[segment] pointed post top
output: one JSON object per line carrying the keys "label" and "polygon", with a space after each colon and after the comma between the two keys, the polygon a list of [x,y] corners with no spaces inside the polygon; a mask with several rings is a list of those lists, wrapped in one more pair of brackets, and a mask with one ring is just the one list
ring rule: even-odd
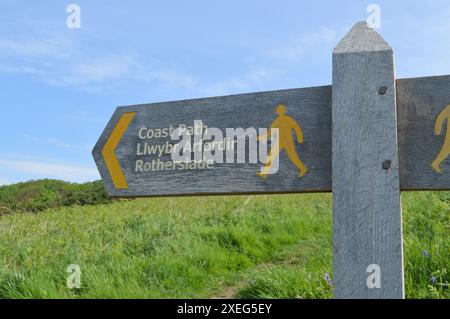
{"label": "pointed post top", "polygon": [[333,54],[348,53],[364,52],[385,51],[392,51],[391,47],[376,31],[372,29],[368,26],[366,21],[361,21],[356,23],[353,27],[338,44],[334,49]]}

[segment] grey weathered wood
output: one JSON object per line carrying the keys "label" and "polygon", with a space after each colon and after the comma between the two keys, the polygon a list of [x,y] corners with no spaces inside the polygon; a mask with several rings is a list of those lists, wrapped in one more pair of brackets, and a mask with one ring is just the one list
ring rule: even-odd
{"label": "grey weathered wood", "polygon": [[[116,110],[92,152],[108,193],[112,196],[131,197],[173,195],[233,194],[248,193],[326,192],[331,190],[331,86],[285,90],[188,100],[121,107]],[[302,179],[297,176],[297,170],[283,151],[280,156],[280,171],[264,180],[256,174],[262,164],[215,164],[213,170],[151,172],[135,174],[133,170],[134,164],[139,157],[135,154],[139,128],[143,126],[150,128],[163,128],[182,124],[193,125],[195,120],[201,120],[209,127],[216,127],[221,129],[243,127],[268,128],[276,118],[275,109],[280,102],[287,106],[287,114],[300,124],[304,137],[304,144],[299,144],[294,134],[295,145],[300,158],[310,170]],[[115,189],[101,153],[102,149],[121,116],[126,112],[136,112],[136,115],[123,137],[116,151],[117,156],[129,186],[128,189]],[[156,140],[148,143],[164,143],[169,138]],[[170,160],[170,155],[163,155],[160,160]],[[146,157],[151,159],[156,157]]]}
{"label": "grey weathered wood", "polygon": [[[331,85],[316,88],[294,89],[229,96],[122,107],[117,109],[94,150],[94,157],[109,193],[114,196],[145,196],[246,193],[316,192],[328,192],[332,190],[331,163]],[[298,152],[310,169],[310,173],[303,179],[299,179],[292,171],[293,167],[284,153],[281,157],[282,165],[279,169],[288,171],[279,173],[266,180],[262,180],[253,175],[257,166],[228,165],[230,169],[219,167],[217,172],[211,175],[200,172],[186,172],[168,175],[164,173],[142,175],[133,177],[131,171],[127,170],[127,164],[136,159],[130,154],[136,142],[135,128],[141,123],[154,128],[177,123],[192,124],[193,119],[202,118],[219,127],[248,126],[268,126],[275,117],[274,107],[278,102],[285,102],[288,107],[288,114],[298,120],[302,127],[306,143],[297,146]],[[450,76],[439,76],[397,80],[397,97],[400,185],[401,190],[427,190],[431,189],[450,190],[450,157],[442,163],[442,173],[438,174],[429,166],[443,145],[446,127],[441,137],[434,134],[434,126],[437,116],[446,105],[450,104]],[[115,190],[103,162],[100,150],[122,113],[137,110],[138,116],[119,145],[118,153],[121,164],[131,182],[129,191]],[[218,177],[221,185],[216,184]]]}
{"label": "grey weathered wood", "polygon": [[[333,53],[332,128],[333,205],[333,272],[334,294],[335,298],[404,298],[402,243],[400,193],[397,142],[395,90],[393,52],[390,46],[374,31],[368,28],[365,22],[357,23],[337,46]],[[367,279],[370,274],[365,271],[370,264],[379,264],[381,271],[381,288],[368,288]],[[391,164],[390,169],[382,169],[382,163],[388,160]],[[380,87],[386,87],[387,91],[384,95],[379,94]]]}
{"label": "grey weathered wood", "polygon": [[450,156],[441,165],[442,173],[437,173],[432,169],[431,164],[440,151],[445,139],[446,133],[450,128],[450,123],[446,122],[442,129],[442,135],[436,136],[434,132],[434,125],[439,114],[450,102],[450,76],[440,76],[397,80],[397,87],[398,129],[399,148],[400,182],[402,190],[450,190]]}

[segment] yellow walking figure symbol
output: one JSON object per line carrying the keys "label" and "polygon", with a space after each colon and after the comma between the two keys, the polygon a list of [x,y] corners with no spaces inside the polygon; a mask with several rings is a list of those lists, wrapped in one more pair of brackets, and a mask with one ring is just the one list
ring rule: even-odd
{"label": "yellow walking figure symbol", "polygon": [[444,108],[444,109],[438,116],[436,120],[435,127],[435,135],[441,135],[444,122],[446,122],[446,134],[444,139],[444,143],[439,153],[436,158],[431,165],[434,170],[438,173],[442,173],[440,165],[450,154],[450,104]]}
{"label": "yellow walking figure symbol", "polygon": [[276,138],[275,145],[272,145],[268,155],[268,160],[261,172],[258,172],[257,175],[263,178],[267,177],[274,163],[274,159],[278,157],[282,150],[285,150],[290,160],[299,170],[298,176],[303,177],[308,172],[308,168],[304,165],[297,154],[294,143],[292,132],[293,130],[297,136],[297,140],[301,145],[303,142],[303,134],[300,125],[292,118],[286,115],[287,107],[280,103],[276,108],[276,113],[278,116],[272,124],[267,133],[259,136],[257,141],[263,141],[269,139],[273,135],[272,129],[278,129],[278,135]]}

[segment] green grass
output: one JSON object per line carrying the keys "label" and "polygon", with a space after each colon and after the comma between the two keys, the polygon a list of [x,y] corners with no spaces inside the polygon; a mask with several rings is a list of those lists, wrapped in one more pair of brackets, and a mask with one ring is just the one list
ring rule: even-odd
{"label": "green grass", "polygon": [[[450,279],[450,192],[435,193],[425,192],[423,193],[407,193],[403,194],[403,210],[404,220],[403,225],[405,257],[405,280],[407,297],[416,298],[450,298],[450,290],[448,287]],[[435,283],[431,285],[431,277],[435,277]]]}
{"label": "green grass", "polygon": [[[0,217],[0,298],[193,298],[225,296],[235,296],[245,298],[329,298],[332,294],[332,288],[323,277],[326,272],[332,277],[331,255],[331,195],[319,194],[294,195],[166,198],[121,201],[93,206],[77,206],[47,210],[37,214],[10,214]],[[444,288],[449,281],[449,246],[450,193],[405,193],[403,197],[405,268],[406,292],[408,298],[450,298],[449,289]],[[67,289],[67,266],[75,263],[81,267],[81,289]],[[432,276],[436,277],[434,284],[430,283]],[[423,251],[428,250],[428,256],[424,256]]]}

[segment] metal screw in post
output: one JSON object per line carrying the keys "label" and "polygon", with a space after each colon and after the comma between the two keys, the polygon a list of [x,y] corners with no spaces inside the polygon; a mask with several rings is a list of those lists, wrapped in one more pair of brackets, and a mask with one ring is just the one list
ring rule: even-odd
{"label": "metal screw in post", "polygon": [[385,160],[382,164],[382,168],[386,170],[389,169],[390,169],[391,165],[391,161],[389,160]]}
{"label": "metal screw in post", "polygon": [[387,91],[387,87],[384,86],[379,88],[379,92],[377,92],[381,95],[384,95]]}

